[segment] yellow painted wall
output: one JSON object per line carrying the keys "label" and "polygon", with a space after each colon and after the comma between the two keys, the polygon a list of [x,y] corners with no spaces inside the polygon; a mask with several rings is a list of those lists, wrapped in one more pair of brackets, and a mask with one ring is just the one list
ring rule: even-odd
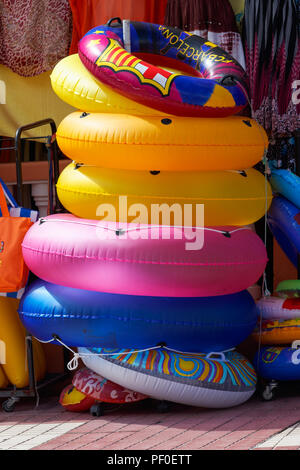
{"label": "yellow painted wall", "polygon": [[[17,129],[21,126],[47,118],[53,118],[57,126],[63,118],[72,112],[74,108],[64,102],[56,96],[52,89],[50,79],[50,72],[46,72],[34,77],[22,77],[15,73],[5,66],[0,65],[0,80],[1,88],[0,93],[0,103],[3,103],[3,90],[5,87],[5,104],[0,104],[0,136],[14,137]],[[49,126],[23,133],[22,137],[42,136],[49,134]]]}

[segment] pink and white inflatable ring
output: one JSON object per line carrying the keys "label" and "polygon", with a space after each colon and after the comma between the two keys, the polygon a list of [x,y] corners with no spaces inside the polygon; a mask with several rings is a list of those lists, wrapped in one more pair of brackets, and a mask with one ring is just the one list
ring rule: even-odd
{"label": "pink and white inflatable ring", "polygon": [[31,271],[43,280],[69,287],[103,292],[134,295],[174,297],[197,297],[223,295],[242,291],[256,282],[264,271],[267,261],[266,249],[262,241],[251,229],[234,227],[200,228],[195,229],[118,223],[81,219],[69,214],[49,216],[34,224],[27,233],[23,241],[23,253],[25,261]]}

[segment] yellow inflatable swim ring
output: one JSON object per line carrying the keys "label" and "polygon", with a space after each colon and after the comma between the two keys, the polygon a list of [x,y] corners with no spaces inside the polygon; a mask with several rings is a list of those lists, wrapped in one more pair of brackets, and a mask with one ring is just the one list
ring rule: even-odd
{"label": "yellow inflatable swim ring", "polygon": [[172,117],[166,118],[159,116],[139,116],[119,114],[89,113],[74,112],[67,116],[60,124],[57,131],[57,139],[59,147],[65,155],[74,161],[100,167],[134,170],[208,171],[217,170],[238,170],[242,168],[250,168],[260,161],[268,144],[267,135],[261,126],[253,119],[236,116],[221,119],[217,118]]}
{"label": "yellow inflatable swim ring", "polygon": [[[119,113],[143,115],[166,115],[166,114],[138,103],[116,92],[110,87],[98,81],[86,68],[82,63],[77,53],[64,58],[57,63],[52,72],[50,77],[53,90],[61,100],[82,111],[88,112],[111,113]],[[163,68],[170,71],[176,71],[169,67]],[[184,73],[176,70],[179,75]]]}
{"label": "yellow inflatable swim ring", "polygon": [[9,382],[3,370],[2,366],[0,366],[0,389],[3,389],[7,387],[8,386]]}
{"label": "yellow inflatable swim ring", "polygon": [[[29,385],[29,379],[26,355],[25,330],[21,322],[17,311],[19,303],[19,300],[12,298],[0,296],[0,317],[1,321],[0,338],[0,343],[4,348],[5,359],[1,366],[6,376],[10,383],[18,388],[22,388]],[[37,381],[41,380],[44,376],[46,371],[46,363],[44,353],[42,346],[37,340],[33,339],[33,349],[35,369],[35,374]]]}
{"label": "yellow inflatable swim ring", "polygon": [[[204,204],[204,220],[206,226],[221,225],[247,225],[255,222],[264,215],[266,206],[265,179],[261,173],[254,169],[250,169],[241,172],[235,171],[205,172],[157,172],[114,170],[71,163],[62,171],[57,184],[58,197],[65,208],[76,216],[89,219],[99,219],[104,217],[105,212],[110,209],[105,205],[112,205],[111,217],[116,213],[117,221],[124,222],[131,222],[130,218],[134,218],[135,213],[140,214],[139,223],[163,223],[163,225],[182,225],[174,215],[174,220],[157,221],[153,220],[161,210],[165,210],[166,204],[175,211],[178,217],[183,215],[187,204],[192,205],[192,218],[189,223],[198,226],[196,215],[196,204]],[[271,204],[272,192],[268,183],[267,206]],[[127,196],[126,201],[121,196]]]}
{"label": "yellow inflatable swim ring", "polygon": [[70,105],[80,110],[88,112],[113,113],[137,114],[148,115],[158,115],[156,110],[140,104],[121,95],[104,84],[100,84],[85,67],[76,53],[66,57],[57,63],[50,76],[52,88],[59,98]]}

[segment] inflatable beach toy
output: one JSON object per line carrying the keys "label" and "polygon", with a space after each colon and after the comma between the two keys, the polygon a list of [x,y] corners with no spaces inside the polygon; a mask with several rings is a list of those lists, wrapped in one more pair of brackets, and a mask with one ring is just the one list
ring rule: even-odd
{"label": "inflatable beach toy", "polygon": [[89,349],[85,348],[78,348],[78,352],[86,367],[105,377],[121,385],[135,390],[158,400],[166,400],[193,406],[212,408],[225,408],[238,405],[246,401],[253,395],[256,385],[256,373],[250,362],[244,357],[236,352],[202,354],[182,353],[173,352],[163,348],[154,350],[140,352],[127,349],[117,351],[98,348]]}
{"label": "inflatable beach toy", "polygon": [[294,173],[288,169],[284,169],[276,168],[273,162],[270,162],[271,174],[270,183],[275,193],[281,195],[288,200],[298,208],[300,208],[300,178]]}
{"label": "inflatable beach toy", "polygon": [[79,110],[94,113],[109,113],[141,115],[157,115],[157,111],[151,108],[142,105],[121,95],[99,81],[88,71],[79,58],[78,54],[74,54],[64,58],[58,62],[52,71],[50,78],[52,87],[57,96],[70,105]]}
{"label": "inflatable beach toy", "polygon": [[129,390],[102,377],[94,372],[86,368],[82,368],[75,373],[72,380],[72,384],[69,385],[62,390],[59,401],[62,406],[69,411],[81,412],[89,410],[93,416],[99,416],[103,415],[106,409],[104,405],[105,403],[122,405],[141,401],[147,399],[148,397],[132,390]]}
{"label": "inflatable beach toy", "polygon": [[[249,102],[247,73],[229,54],[211,42],[175,28],[114,18],[104,25],[92,29],[80,40],[78,53],[59,62],[51,74],[52,87],[59,97],[79,110],[70,114],[58,126],[56,136],[61,152],[73,161],[62,173],[57,184],[58,198],[70,214],[57,214],[42,218],[27,232],[22,245],[24,259],[30,270],[40,279],[30,285],[20,303],[19,314],[25,327],[40,340],[78,348],[70,367],[76,366],[80,357],[87,368],[75,374],[72,385],[63,390],[60,402],[69,410],[89,409],[103,401],[126,402],[126,394],[136,394],[134,400],[149,397],[198,407],[225,408],[243,404],[256,390],[257,375],[252,363],[233,349],[254,331],[257,320],[257,306],[248,291],[260,278],[266,268],[267,254],[263,241],[249,226],[261,218],[271,204],[271,189],[265,177],[253,168],[263,157],[268,145],[267,133],[256,121],[242,114]],[[192,207],[204,204],[204,217],[179,220],[175,207],[181,214],[188,203]],[[154,205],[157,211],[156,218],[150,213]],[[166,218],[162,211],[164,207],[170,208]],[[129,211],[124,210],[125,199]]]}
{"label": "inflatable beach toy", "polygon": [[152,347],[163,343],[171,348],[179,350],[191,350],[197,352],[221,351],[233,348],[249,336],[255,327],[257,317],[255,304],[250,294],[246,291],[226,296],[192,298],[135,296],[104,293],[64,287],[39,280],[31,284],[20,303],[19,314],[23,324],[37,338],[43,341],[49,341],[57,337],[68,346],[74,346],[117,348],[139,348]]}
{"label": "inflatable beach toy", "polygon": [[271,296],[261,298],[256,304],[258,309],[259,314],[263,320],[284,320],[295,319],[300,318],[300,298],[282,298]]}
{"label": "inflatable beach toy", "polygon": [[7,387],[8,386],[9,382],[6,376],[2,367],[0,365],[0,389],[3,389]]}
{"label": "inflatable beach toy", "polygon": [[[21,322],[17,311],[19,304],[19,300],[8,297],[0,296],[0,312],[1,318],[0,341],[0,350],[1,368],[5,374],[0,377],[0,388],[2,383],[2,387],[6,386],[8,381],[17,388],[22,388],[28,386],[29,382],[28,370],[26,364],[26,354],[25,329]],[[46,372],[46,364],[45,355],[41,344],[33,337],[33,349],[35,369],[35,376],[37,381],[43,380]]]}
{"label": "inflatable beach toy", "polygon": [[289,344],[292,342],[300,339],[300,317],[296,318],[291,318],[287,320],[285,319],[263,320],[255,329],[252,334],[253,339],[257,342],[264,345],[276,345]]}
{"label": "inflatable beach toy", "polygon": [[298,261],[298,254],[300,251],[300,210],[292,203],[283,197],[281,196],[274,197],[268,213],[268,224],[271,231],[276,240],[284,252],[292,263],[297,267]]}
{"label": "inflatable beach toy", "polygon": [[274,346],[264,347],[258,352],[257,352],[253,362],[259,375],[263,378],[268,380],[289,381],[300,380],[300,354],[299,341],[285,347]]}
{"label": "inflatable beach toy", "polygon": [[[88,71],[79,58],[78,54],[73,54],[62,59],[58,62],[52,71],[50,78],[52,87],[57,96],[65,102],[77,109],[87,112],[109,113],[141,115],[150,116],[157,115],[157,110],[138,103],[121,95],[117,92],[113,91],[111,87],[107,86],[100,82]],[[182,71],[178,70],[172,70],[179,74],[191,75],[198,76],[197,72],[187,66]],[[178,61],[175,66],[182,67]],[[159,114],[167,116],[164,112]]]}
{"label": "inflatable beach toy", "polygon": [[184,297],[198,297],[230,294],[241,291],[255,283],[264,271],[267,261],[267,253],[263,242],[251,229],[234,227],[201,228],[171,227],[130,224],[121,224],[77,218],[69,214],[46,216],[31,227],[24,238],[22,246],[24,259],[32,272],[42,279],[54,283],[75,288],[105,292],[133,295]]}
{"label": "inflatable beach toy", "polygon": [[76,162],[101,167],[117,169],[156,171],[194,171],[239,170],[252,167],[260,161],[268,144],[268,140],[264,130],[256,121],[249,118],[234,116],[225,119],[201,118],[149,116],[140,116],[125,114],[83,113],[77,111],[65,117],[59,125],[56,134],[58,145],[65,155]]}
{"label": "inflatable beach toy", "polygon": [[97,401],[108,403],[118,403],[120,404],[136,402],[148,398],[147,396],[121,386],[108,380],[92,371],[87,368],[82,368],[75,373],[72,380],[72,384],[82,393],[92,398]]}
{"label": "inflatable beach toy", "polygon": [[286,280],[282,281],[277,285],[276,289],[276,293],[277,293],[279,297],[286,298],[300,297],[300,281],[299,279],[296,279],[292,280]]}
{"label": "inflatable beach toy", "polygon": [[73,384],[69,384],[61,391],[59,399],[59,403],[68,411],[75,412],[82,412],[90,410],[93,405],[95,405],[96,400],[90,396],[86,395],[78,390]]}
{"label": "inflatable beach toy", "polygon": [[[193,210],[188,225],[197,227],[197,205],[204,204],[204,217],[206,226],[227,225],[234,225],[238,226],[247,225],[257,221],[264,215],[266,207],[270,206],[272,198],[272,192],[269,184],[266,191],[265,178],[261,173],[253,169],[243,171],[211,172],[157,172],[114,170],[83,165],[72,163],[65,168],[60,175],[57,185],[57,193],[60,201],[67,210],[76,216],[89,219],[101,219],[105,215],[108,221],[110,214],[105,213],[109,204],[115,208],[114,221],[125,222],[131,210],[131,220],[139,214],[139,222],[143,224],[153,223],[165,225],[181,225],[187,203]],[[163,217],[163,212],[166,205],[171,208]],[[128,210],[124,213],[124,196],[126,196],[126,205]]]}
{"label": "inflatable beach toy", "polygon": [[[80,40],[78,48],[79,57],[86,68],[94,77],[120,94],[141,104],[154,108],[161,112],[184,116],[223,117],[241,112],[248,103],[248,84],[245,71],[235,59],[217,45],[179,29],[142,22],[131,22],[118,19],[92,29]],[[198,76],[192,77],[166,71],[159,64],[163,66],[180,67],[180,63],[198,72]]]}

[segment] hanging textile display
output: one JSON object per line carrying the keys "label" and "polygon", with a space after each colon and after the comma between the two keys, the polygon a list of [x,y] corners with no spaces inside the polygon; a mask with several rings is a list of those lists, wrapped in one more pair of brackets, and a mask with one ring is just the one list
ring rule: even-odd
{"label": "hanging textile display", "polygon": [[108,20],[114,17],[119,17],[122,19],[128,19],[132,21],[140,21],[158,24],[163,24],[167,0],[111,0],[107,1],[91,0],[69,0],[73,16],[73,26],[72,41],[69,53],[73,54],[78,52],[78,42],[88,31],[97,25],[107,23]]}
{"label": "hanging textile display", "polygon": [[299,115],[300,105],[293,97],[295,82],[300,79],[300,61],[299,30],[297,22],[297,12],[295,0],[270,0],[266,1],[254,0],[246,0],[243,31],[246,60],[246,68],[250,81],[251,104],[253,111],[253,116],[268,132],[271,139],[275,139],[280,136],[293,133],[300,125]]}
{"label": "hanging textile display", "polygon": [[230,54],[245,68],[245,61],[243,47],[241,37],[237,25],[234,12],[229,0],[168,0],[166,10],[164,25],[176,27],[200,36],[217,45],[224,49]]}
{"label": "hanging textile display", "polygon": [[14,72],[25,77],[31,77],[52,69],[57,62],[68,54],[71,39],[72,29],[72,14],[68,0],[17,0],[2,0],[0,3],[0,63],[7,66]]}

